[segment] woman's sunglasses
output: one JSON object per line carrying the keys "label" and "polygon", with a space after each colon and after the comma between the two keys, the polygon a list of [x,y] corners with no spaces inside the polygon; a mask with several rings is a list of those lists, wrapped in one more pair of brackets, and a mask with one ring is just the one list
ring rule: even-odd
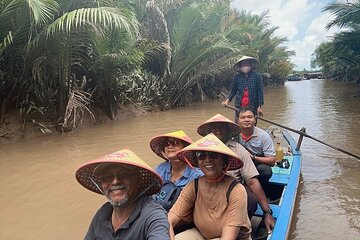
{"label": "woman's sunglasses", "polygon": [[207,156],[211,159],[216,159],[221,158],[222,154],[220,153],[215,152],[201,151],[197,151],[195,154],[198,160],[204,160],[208,157]]}
{"label": "woman's sunglasses", "polygon": [[169,140],[165,141],[164,146],[165,147],[175,146],[176,147],[181,145],[181,141],[180,140],[176,140],[176,139],[174,140]]}

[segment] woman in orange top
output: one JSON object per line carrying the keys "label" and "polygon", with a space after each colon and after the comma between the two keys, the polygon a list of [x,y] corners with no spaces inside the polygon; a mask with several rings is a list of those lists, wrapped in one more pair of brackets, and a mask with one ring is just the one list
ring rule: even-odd
{"label": "woman in orange top", "polygon": [[247,212],[247,196],[244,187],[233,178],[225,174],[227,170],[234,170],[242,167],[243,162],[213,134],[209,134],[201,139],[178,152],[178,158],[192,167],[199,167],[205,175],[189,183],[182,191],[178,199],[168,214],[168,218],[172,227],[178,227],[180,224],[193,221],[196,227],[180,233],[175,236],[171,228],[171,235],[172,239],[180,240],[184,239],[214,239],[218,238],[225,239],[250,239],[251,225]]}

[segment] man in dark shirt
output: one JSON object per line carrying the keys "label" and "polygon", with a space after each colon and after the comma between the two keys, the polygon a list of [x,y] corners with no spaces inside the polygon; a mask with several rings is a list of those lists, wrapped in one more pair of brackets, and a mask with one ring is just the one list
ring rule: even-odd
{"label": "man in dark shirt", "polygon": [[169,230],[169,225],[166,211],[162,208],[160,204],[154,202],[154,200],[149,196],[159,191],[162,185],[161,177],[143,161],[130,150],[121,150],[85,164],[81,166],[76,172],[76,178],[81,185],[90,190],[97,193],[106,196],[109,202],[105,203],[97,212],[92,221],[84,239],[88,240],[133,239],[142,239],[153,240],[162,239],[166,240],[170,239]]}
{"label": "man in dark shirt", "polygon": [[[227,105],[236,95],[235,103],[235,107],[239,109],[246,107],[251,108],[253,112],[257,115],[262,115],[262,110],[261,106],[264,104],[263,83],[262,77],[253,70],[253,65],[259,61],[255,58],[247,56],[242,56],[234,65],[234,69],[237,73],[234,78],[232,85],[231,90],[227,98],[221,105]],[[237,117],[239,116],[235,115],[235,123],[237,123]]]}

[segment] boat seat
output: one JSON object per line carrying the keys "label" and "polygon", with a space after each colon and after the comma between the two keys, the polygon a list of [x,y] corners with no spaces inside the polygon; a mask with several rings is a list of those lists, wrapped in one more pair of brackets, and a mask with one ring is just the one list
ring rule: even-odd
{"label": "boat seat", "polygon": [[287,185],[288,183],[289,178],[291,169],[292,169],[293,156],[286,156],[283,158],[285,158],[289,161],[290,165],[291,166],[287,169],[281,168],[277,166],[272,167],[273,176],[269,179],[269,183],[277,185]]}
{"label": "boat seat", "polygon": [[289,179],[289,175],[285,174],[274,174],[274,172],[272,176],[269,180],[269,183],[276,185],[287,185]]}
{"label": "boat seat", "polygon": [[[278,205],[273,204],[269,204],[271,209],[272,209],[273,213],[273,214],[274,219],[277,219],[279,214],[280,208],[280,206]],[[258,206],[256,212],[255,211],[254,216],[263,216],[263,212],[262,209],[258,203]]]}

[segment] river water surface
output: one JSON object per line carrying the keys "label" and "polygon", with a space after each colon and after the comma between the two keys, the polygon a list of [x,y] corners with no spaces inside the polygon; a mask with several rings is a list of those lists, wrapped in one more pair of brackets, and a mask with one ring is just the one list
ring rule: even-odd
{"label": "river water surface", "polygon": [[[195,128],[218,112],[233,120],[233,111],[220,107],[220,101],[197,104],[179,109],[151,114],[106,125],[96,126],[70,135],[58,136],[48,136],[0,146],[0,239],[19,239],[24,240],[37,239],[82,239],[95,212],[106,201],[104,197],[91,192],[80,186],[75,179],[74,174],[78,166],[88,161],[123,148],[129,148],[153,167],[162,161],[149,149],[149,141],[155,135],[184,129],[194,141],[199,139]],[[290,239],[360,239],[360,174],[358,173],[360,162],[349,156],[305,137],[301,150],[303,154],[302,173],[290,236]],[[298,130],[305,126],[308,134],[328,143],[360,156],[360,97],[352,97],[360,91],[355,84],[344,83],[321,80],[306,80],[297,82],[287,82],[283,87],[265,89],[264,118]],[[258,127],[266,128],[269,124],[259,121]]]}

